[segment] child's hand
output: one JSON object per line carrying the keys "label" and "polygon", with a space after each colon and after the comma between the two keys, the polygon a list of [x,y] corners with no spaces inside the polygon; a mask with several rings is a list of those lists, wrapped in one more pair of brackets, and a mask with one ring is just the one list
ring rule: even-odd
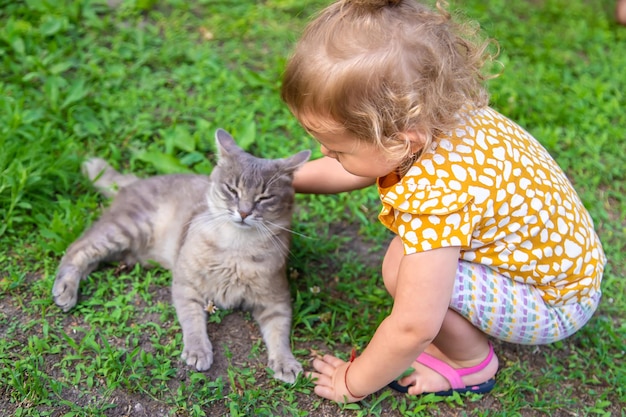
{"label": "child's hand", "polygon": [[307,373],[308,377],[312,378],[315,385],[314,392],[321,397],[335,401],[339,403],[347,403],[356,402],[361,400],[365,397],[354,397],[348,390],[345,379],[346,371],[351,362],[346,362],[334,356],[328,354],[323,356],[316,354],[313,362],[313,366],[316,372],[311,372]]}

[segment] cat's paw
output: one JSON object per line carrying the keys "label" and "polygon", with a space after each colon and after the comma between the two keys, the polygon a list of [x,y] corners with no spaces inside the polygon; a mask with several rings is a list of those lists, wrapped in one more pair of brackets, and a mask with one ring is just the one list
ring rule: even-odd
{"label": "cat's paw", "polygon": [[186,363],[189,366],[195,367],[199,371],[203,371],[207,370],[211,367],[213,360],[213,354],[212,347],[209,341],[207,339],[207,343],[198,345],[190,346],[185,345],[181,357]]}
{"label": "cat's paw", "polygon": [[78,296],[78,288],[80,280],[80,275],[74,269],[61,269],[56,278],[52,290],[52,294],[55,304],[61,308],[65,312],[66,312],[76,305]]}
{"label": "cat's paw", "polygon": [[290,357],[284,357],[273,360],[269,360],[268,366],[274,371],[274,378],[275,378],[288,383],[294,383],[298,375],[303,371],[302,365],[292,356]]}

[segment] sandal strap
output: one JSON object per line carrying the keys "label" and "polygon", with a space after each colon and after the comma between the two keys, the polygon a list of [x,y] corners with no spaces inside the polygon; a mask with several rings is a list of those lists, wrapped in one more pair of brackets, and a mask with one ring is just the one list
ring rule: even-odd
{"label": "sandal strap", "polygon": [[455,369],[446,363],[426,353],[423,353],[415,360],[419,363],[433,370],[441,375],[448,380],[452,389],[466,388],[460,377],[475,373],[485,368],[491,361],[494,355],[493,345],[489,342],[489,352],[486,358],[482,362],[477,365],[472,367]]}
{"label": "sandal strap", "polygon": [[456,369],[456,371],[460,376],[464,376],[472,374],[480,371],[487,367],[487,366],[491,361],[494,355],[493,345],[489,341],[489,352],[486,358],[482,362],[477,365],[472,367]]}

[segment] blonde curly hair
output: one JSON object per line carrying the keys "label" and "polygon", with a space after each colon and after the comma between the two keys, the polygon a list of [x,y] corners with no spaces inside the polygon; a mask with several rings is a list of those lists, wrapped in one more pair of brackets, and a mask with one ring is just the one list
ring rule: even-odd
{"label": "blonde curly hair", "polygon": [[[453,20],[444,1],[437,1],[435,10],[413,0],[340,0],[323,9],[306,28],[286,66],[281,93],[282,98],[301,123],[310,130],[342,130],[361,140],[376,144],[387,156],[396,160],[417,158],[407,139],[406,132],[420,132],[427,140],[420,149],[425,149],[440,132],[447,132],[456,125],[458,112],[465,106],[482,107],[488,105],[488,95],[482,83],[488,77],[483,74],[484,64],[496,56],[489,53],[490,40],[481,39],[478,26],[468,23],[458,23]],[[311,126],[311,120],[324,121],[326,126]]]}

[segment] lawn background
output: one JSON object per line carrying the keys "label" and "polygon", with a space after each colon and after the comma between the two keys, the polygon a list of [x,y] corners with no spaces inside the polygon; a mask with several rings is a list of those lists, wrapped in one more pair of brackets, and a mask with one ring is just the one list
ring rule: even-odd
{"label": "lawn background", "polygon": [[[209,173],[213,164],[213,133],[218,126],[230,131],[242,146],[259,156],[282,157],[307,147],[321,155],[278,98],[281,73],[293,45],[309,16],[328,2],[287,0],[160,1],[0,0],[0,416],[33,416],[402,415],[625,415],[626,399],[626,261],[626,28],[613,23],[614,1],[552,0],[516,1],[451,1],[451,8],[479,21],[488,35],[500,41],[503,75],[489,83],[493,106],[525,127],[543,143],[566,171],[594,219],[609,259],[603,285],[604,297],[598,313],[582,331],[563,342],[537,347],[496,344],[502,365],[496,389],[489,396],[443,399],[427,396],[411,400],[385,389],[358,404],[341,407],[311,396],[312,384],[302,378],[292,387],[267,377],[264,348],[254,323],[247,314],[223,312],[210,317],[210,329],[216,333],[219,357],[210,373],[192,372],[179,360],[182,338],[169,297],[169,273],[159,270],[104,268],[82,283],[79,305],[67,315],[57,310],[50,297],[55,268],[66,247],[89,225],[106,204],[80,176],[80,162],[87,156],[100,155],[120,169],[145,175],[174,172]],[[289,273],[294,305],[293,351],[307,368],[309,348],[346,355],[353,346],[361,350],[391,306],[378,274],[381,254],[390,236],[376,221],[378,205],[375,189],[340,196],[299,196]]]}

